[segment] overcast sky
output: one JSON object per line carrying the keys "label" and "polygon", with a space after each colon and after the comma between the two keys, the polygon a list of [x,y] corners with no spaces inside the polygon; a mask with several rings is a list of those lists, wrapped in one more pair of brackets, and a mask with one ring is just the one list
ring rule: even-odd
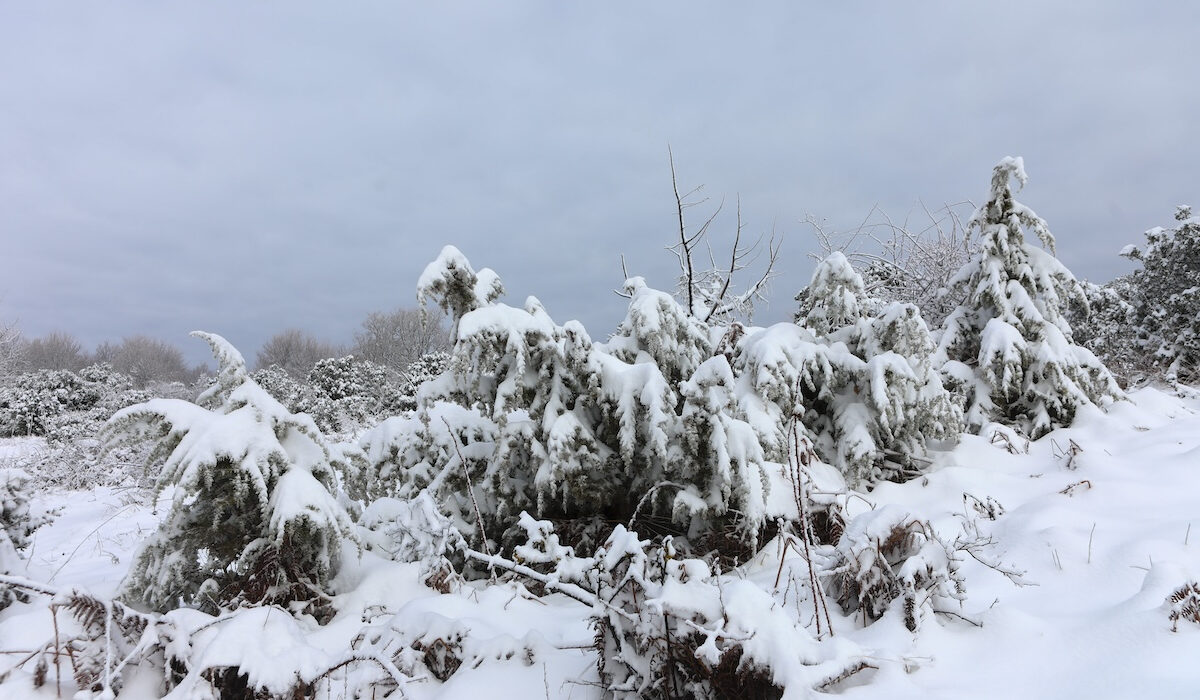
{"label": "overcast sky", "polygon": [[[1200,3],[1025,2],[863,3],[547,2],[326,2],[62,3],[0,0],[0,319],[16,319],[27,336],[67,330],[88,344],[142,332],[176,342],[194,362],[206,358],[204,345],[184,335],[197,328],[224,334],[250,358],[265,339],[289,326],[347,342],[367,312],[413,304],[416,277],[444,244],[455,243],[477,267],[493,267],[505,281],[510,305],[535,294],[559,323],[578,317],[600,339],[623,315],[619,256],[659,288],[673,286],[673,259],[661,249],[677,235],[666,150],[670,143],[682,186],[702,185],[714,200],[739,195],[749,233],[776,231],[785,239],[780,271],[760,322],[787,318],[812,269],[813,236],[802,220],[808,213],[850,230],[875,207],[899,220],[917,206],[981,199],[992,167],[1003,155],[1023,155],[1031,180],[1019,198],[1046,218],[1059,241],[1059,255],[1078,276],[1103,282],[1132,268],[1115,253],[1151,226],[1170,223],[1175,204],[1200,201],[1200,98],[1198,90]],[[714,243],[721,243],[734,224],[721,220]]]}

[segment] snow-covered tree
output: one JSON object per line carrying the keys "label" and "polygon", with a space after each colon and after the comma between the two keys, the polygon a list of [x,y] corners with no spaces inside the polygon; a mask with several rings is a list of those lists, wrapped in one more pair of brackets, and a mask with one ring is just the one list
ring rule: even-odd
{"label": "snow-covered tree", "polygon": [[308,416],[292,414],[251,379],[241,354],[219,335],[197,332],[212,348],[220,366],[217,381],[199,400],[200,405],[174,399],[156,399],[118,411],[104,430],[107,443],[149,440],[156,444],[150,460],[163,461],[157,490],[175,486],[174,498],[162,526],[142,547],[123,586],[123,596],[162,611],[186,604],[211,610],[230,604],[284,603],[321,599],[340,562],[344,540],[353,539],[350,518],[335,496],[339,484],[335,469],[347,467]]}
{"label": "snow-covered tree", "polygon": [[[1103,404],[1121,391],[1107,369],[1090,351],[1074,343],[1065,313],[1070,302],[1086,306],[1084,291],[1069,270],[1054,257],[1054,240],[1045,221],[1013,198],[1010,179],[1024,185],[1027,178],[1021,158],[1006,157],[994,168],[988,200],[971,219],[967,230],[978,238],[979,252],[959,272],[952,284],[966,288],[966,300],[945,319],[937,357],[944,361],[943,372],[953,387],[966,397],[966,421],[975,430],[992,419],[1021,428],[1034,438],[1073,421],[1076,410],[1086,404]],[[1046,250],[1027,244],[1024,230],[1034,232]]]}
{"label": "snow-covered tree", "polygon": [[1176,224],[1174,228],[1157,227],[1146,232],[1146,243],[1141,247],[1130,245],[1121,254],[1141,263],[1143,268],[1128,276],[1130,296],[1138,349],[1147,354],[1169,376],[1185,382],[1193,382],[1200,378],[1200,218],[1193,215],[1190,207],[1180,206],[1175,215]]}
{"label": "snow-covered tree", "polygon": [[409,365],[401,374],[396,388],[389,398],[387,405],[395,412],[406,412],[415,410],[417,406],[417,395],[422,385],[440,375],[449,369],[451,357],[449,353],[444,351],[434,351],[421,356]]}

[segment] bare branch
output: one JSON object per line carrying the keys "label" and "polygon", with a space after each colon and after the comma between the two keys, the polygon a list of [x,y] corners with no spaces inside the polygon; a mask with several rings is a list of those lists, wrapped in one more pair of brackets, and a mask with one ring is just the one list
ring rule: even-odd
{"label": "bare branch", "polygon": [[673,191],[676,199],[681,250],[681,264],[686,263],[686,286],[688,306],[688,315],[692,314],[694,300],[693,296],[694,278],[684,219],[684,204],[678,188],[676,172],[673,159],[673,152],[668,144],[668,151]]}

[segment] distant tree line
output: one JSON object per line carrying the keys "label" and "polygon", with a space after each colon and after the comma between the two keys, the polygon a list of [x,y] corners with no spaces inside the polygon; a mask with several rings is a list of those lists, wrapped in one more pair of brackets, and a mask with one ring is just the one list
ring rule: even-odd
{"label": "distant tree line", "polygon": [[137,387],[144,388],[154,382],[171,382],[192,383],[205,373],[205,365],[188,366],[181,351],[170,343],[141,334],[126,337],[118,342],[103,342],[90,354],[78,339],[66,332],[53,332],[37,338],[24,338],[12,327],[12,338],[3,350],[4,359],[0,361],[0,369],[11,375],[43,370],[77,372],[91,365],[106,363],[115,371],[131,378]]}
{"label": "distant tree line", "polygon": [[[15,323],[0,324],[0,435],[42,435],[67,443],[80,437],[91,438],[101,422],[117,409],[153,395],[192,399],[209,385],[211,372],[206,365],[188,366],[176,345],[144,335],[129,336],[118,342],[103,342],[90,353],[74,335],[56,331],[40,337],[24,338]],[[369,313],[350,346],[338,346],[298,329],[287,329],[270,338],[257,353],[255,377],[263,387],[292,411],[309,413],[324,431],[351,430],[415,406],[416,389],[425,380],[443,371],[449,359],[449,332],[438,316],[400,307],[392,311]],[[81,412],[91,412],[85,425],[79,425]]]}
{"label": "distant tree line", "polygon": [[367,361],[394,373],[401,373],[424,355],[437,352],[446,352],[451,348],[450,333],[440,317],[432,316],[414,308],[398,308],[391,311],[372,312],[364,320],[351,345],[346,347],[322,340],[300,329],[292,328],[278,333],[263,344],[256,357],[256,369],[261,370],[274,366],[284,371],[294,379],[305,379],[320,360],[351,355],[358,360]]}
{"label": "distant tree line", "polygon": [[[451,345],[449,331],[442,320],[412,308],[398,308],[391,311],[372,312],[364,320],[352,343],[346,346],[321,339],[301,329],[293,328],[279,332],[264,343],[256,357],[256,369],[276,366],[294,379],[304,380],[320,360],[348,356],[370,362],[396,374],[402,373],[414,362],[429,353],[448,351]],[[174,344],[142,334],[128,336],[117,342],[105,341],[90,353],[74,335],[59,330],[39,337],[24,337],[15,321],[0,321],[0,379],[41,370],[78,372],[88,366],[106,362],[114,372],[128,376],[139,389],[156,382],[194,383],[209,369],[203,364],[189,366],[182,353]]]}

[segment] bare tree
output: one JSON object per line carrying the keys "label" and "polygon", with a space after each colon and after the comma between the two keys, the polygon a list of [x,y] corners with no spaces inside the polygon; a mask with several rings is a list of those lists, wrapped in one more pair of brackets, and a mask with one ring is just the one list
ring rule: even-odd
{"label": "bare tree", "polygon": [[104,343],[97,347],[94,359],[98,362],[108,362],[117,371],[130,377],[138,387],[144,387],[153,382],[188,381],[193,378],[193,371],[188,368],[181,351],[172,344],[144,335],[135,335],[123,338],[120,344]]}
{"label": "bare tree", "polygon": [[0,381],[18,371],[21,358],[22,344],[22,337],[16,322],[10,321],[0,322]]}
{"label": "bare tree", "polygon": [[413,362],[427,353],[439,351],[448,351],[451,345],[449,329],[443,324],[444,316],[435,316],[414,308],[398,308],[389,312],[371,312],[362,323],[362,330],[355,334],[353,353],[358,358],[368,360],[397,372],[403,371]]}
{"label": "bare tree", "polygon": [[263,369],[276,364],[296,380],[303,380],[318,360],[343,355],[341,348],[319,340],[299,329],[288,329],[277,334],[267,341],[258,352],[256,358],[256,368]]}
{"label": "bare tree", "polygon": [[959,216],[964,207],[975,208],[970,202],[961,202],[930,211],[923,203],[919,205],[923,219],[916,225],[907,217],[899,223],[874,207],[854,231],[843,233],[828,231],[822,221],[810,215],[805,220],[813,230],[821,252],[813,257],[821,260],[834,251],[841,251],[859,271],[870,295],[887,302],[895,301],[916,304],[929,327],[936,328],[961,299],[951,295],[949,282],[970,258],[974,249]]}
{"label": "bare tree", "polygon": [[73,336],[64,332],[53,332],[45,336],[28,340],[21,344],[21,368],[28,371],[44,369],[78,371],[89,363],[89,358],[80,342]]}
{"label": "bare tree", "polygon": [[[672,152],[668,146],[668,151],[678,224],[679,242],[667,248],[676,255],[680,268],[680,278],[677,291],[690,315],[706,322],[727,322],[736,318],[751,319],[756,301],[765,301],[765,292],[770,279],[776,275],[774,269],[781,245],[773,234],[765,243],[762,235],[748,247],[742,240],[744,228],[741,213],[740,196],[737,200],[734,239],[728,257],[716,258],[708,239],[709,230],[723,209],[723,200],[696,230],[689,233],[685,218],[686,210],[706,203],[708,198],[698,197],[703,187],[697,187],[685,193],[680,193]],[[767,257],[765,268],[753,283],[737,292],[732,289],[734,276],[753,265],[764,252]],[[697,267],[697,257],[702,254],[707,258],[707,266]]]}

